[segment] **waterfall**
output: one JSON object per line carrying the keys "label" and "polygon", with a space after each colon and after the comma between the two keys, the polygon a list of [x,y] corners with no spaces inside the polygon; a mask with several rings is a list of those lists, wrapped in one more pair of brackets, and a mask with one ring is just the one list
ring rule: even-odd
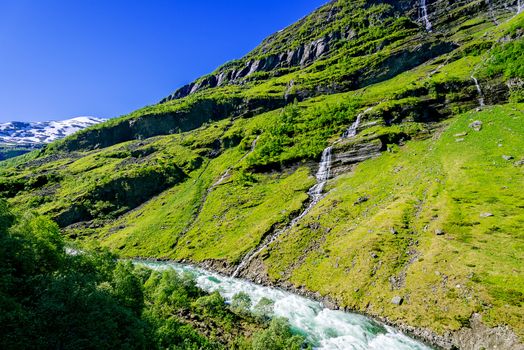
{"label": "waterfall", "polygon": [[422,17],[425,23],[426,29],[429,32],[433,31],[432,30],[432,24],[429,19],[427,5],[426,0],[421,0],[420,6],[421,8]]}
{"label": "waterfall", "polygon": [[356,119],[354,123],[346,130],[342,136],[343,139],[350,138],[356,136],[358,127],[359,127],[361,120],[362,115],[363,113],[359,114],[358,114]]}
{"label": "waterfall", "polygon": [[300,220],[306,216],[315,205],[319,202],[322,197],[324,187],[329,179],[331,174],[332,152],[332,147],[330,146],[323,151],[320,163],[319,169],[316,174],[317,183],[309,189],[308,193],[311,200],[308,206],[300,215],[296,217],[284,228],[276,231],[254,250],[246,255],[242,260],[233,273],[231,277],[237,277],[242,270],[264,249],[272,243],[282,234],[295,226]]}
{"label": "waterfall", "polygon": [[360,126],[361,120],[364,114],[365,114],[373,109],[373,107],[370,107],[363,112],[358,114],[356,119],[354,123],[343,133],[342,138],[342,139],[346,139],[355,137],[356,136],[358,131],[358,127]]}
{"label": "waterfall", "polygon": [[483,93],[480,85],[477,79],[472,75],[471,77],[475,83],[477,91],[478,91],[479,96],[478,100],[480,107],[486,106],[485,105],[484,95]]}
{"label": "waterfall", "polygon": [[517,14],[521,13],[522,11],[522,5],[521,0],[518,0],[517,5]]}
{"label": "waterfall", "polygon": [[320,164],[319,169],[316,175],[317,184],[310,189],[309,192],[313,202],[318,202],[322,194],[324,186],[329,178],[331,173],[332,151],[332,147],[328,147],[323,151]]}
{"label": "waterfall", "polygon": [[[310,198],[310,202],[308,206],[284,228],[276,231],[265,239],[259,246],[245,256],[232,274],[232,277],[237,277],[244,268],[263,250],[276,240],[281,235],[292,228],[311,211],[312,208],[322,199],[324,187],[331,176],[332,156],[332,151],[333,147],[329,146],[323,151],[316,176],[316,184],[308,190],[308,194]],[[358,114],[354,123],[346,130],[342,136],[336,143],[345,139],[356,137],[363,115],[373,109],[373,106]],[[256,145],[256,139],[253,146]]]}
{"label": "waterfall", "polygon": [[[292,228],[303,218],[308,214],[311,210],[322,198],[324,188],[331,175],[332,155],[332,146],[329,146],[323,151],[318,170],[316,174],[316,184],[308,190],[308,194],[310,198],[310,203],[300,215],[296,217],[284,228],[276,231],[262,242],[257,248],[245,256],[235,270],[232,276],[237,277],[242,270],[264,249],[276,240],[281,235]],[[337,142],[355,137],[357,134],[363,115],[374,108],[370,107],[357,115],[355,122],[348,128]]]}

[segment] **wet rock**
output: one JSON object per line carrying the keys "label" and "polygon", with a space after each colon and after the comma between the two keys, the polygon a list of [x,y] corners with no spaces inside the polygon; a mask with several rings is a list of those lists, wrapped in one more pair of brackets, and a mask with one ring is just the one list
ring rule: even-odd
{"label": "wet rock", "polygon": [[398,232],[395,228],[391,228],[390,230],[391,234],[396,235],[398,234]]}
{"label": "wet rock", "polygon": [[392,298],[391,303],[399,306],[402,305],[402,304],[404,300],[403,298],[399,296],[396,296]]}
{"label": "wet rock", "polygon": [[523,159],[521,160],[520,160],[514,163],[514,164],[516,167],[521,166],[523,166],[524,164],[524,159]]}
{"label": "wet rock", "polygon": [[509,155],[503,155],[502,158],[507,161],[513,160],[514,158],[513,156]]}
{"label": "wet rock", "polygon": [[483,122],[478,120],[473,122],[469,125],[469,127],[478,132],[479,131],[481,131],[483,126]]}
{"label": "wet rock", "polygon": [[462,133],[458,133],[454,135],[454,137],[459,138],[467,136],[469,134],[466,132],[460,132]]}
{"label": "wet rock", "polygon": [[481,213],[480,216],[482,218],[493,217],[494,215],[493,213],[487,212],[485,213]]}

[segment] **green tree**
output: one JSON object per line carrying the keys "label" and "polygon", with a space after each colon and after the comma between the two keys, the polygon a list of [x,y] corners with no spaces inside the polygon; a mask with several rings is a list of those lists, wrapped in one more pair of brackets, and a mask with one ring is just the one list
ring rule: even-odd
{"label": "green tree", "polygon": [[133,272],[134,268],[131,262],[127,261],[128,262],[119,262],[116,267],[113,273],[112,290],[113,295],[119,300],[121,304],[132,310],[136,315],[140,315],[144,306],[144,302],[143,285],[138,277]]}
{"label": "green tree", "polygon": [[233,296],[231,304],[231,307],[233,311],[234,312],[241,315],[248,315],[250,312],[250,310],[252,303],[250,296],[247,293],[243,292],[239,292]]}
{"label": "green tree", "polygon": [[253,350],[299,350],[303,348],[304,344],[304,338],[300,336],[292,334],[287,320],[280,318],[274,318],[267,329],[255,335],[253,341]]}
{"label": "green tree", "polygon": [[254,310],[254,314],[258,317],[265,319],[272,317],[274,313],[274,301],[268,298],[264,297],[260,299],[260,301],[255,305]]}

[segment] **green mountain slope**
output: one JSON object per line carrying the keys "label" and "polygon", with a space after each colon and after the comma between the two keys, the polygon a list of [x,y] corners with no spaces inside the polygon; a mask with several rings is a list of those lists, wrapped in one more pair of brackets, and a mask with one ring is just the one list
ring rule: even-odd
{"label": "green mountain slope", "polygon": [[[523,33],[524,15],[515,15],[517,1],[429,1],[426,10],[419,1],[339,1],[331,2],[290,27],[269,37],[251,53],[174,92],[160,103],[85,130],[26,156],[1,165],[0,192],[17,208],[51,216],[71,238],[99,241],[125,256],[164,258],[198,263],[228,273],[312,293],[342,307],[385,318],[445,347],[458,346],[465,348],[489,344],[510,348],[523,340],[522,308],[524,301],[523,257],[524,199],[521,188],[524,181],[524,46]],[[315,185],[320,157],[331,145],[330,177],[321,199],[313,206],[308,191]],[[486,327],[482,332],[474,327],[477,313]],[[340,137],[354,124],[356,136]],[[479,333],[477,344],[469,334]]]}

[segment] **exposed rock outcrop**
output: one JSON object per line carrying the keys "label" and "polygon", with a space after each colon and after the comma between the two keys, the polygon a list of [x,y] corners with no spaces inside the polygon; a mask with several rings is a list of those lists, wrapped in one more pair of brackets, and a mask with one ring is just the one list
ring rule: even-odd
{"label": "exposed rock outcrop", "polygon": [[[293,36],[290,32],[295,31],[305,25],[305,20],[301,20],[296,24],[270,36],[258,47],[243,58],[225,65],[212,74],[201,78],[177,90],[172,94],[161,100],[160,103],[182,98],[205,89],[223,86],[229,84],[240,84],[255,73],[270,72],[272,76],[279,76],[279,70],[304,68],[319,60],[329,57],[333,52],[347,42],[358,38],[358,32],[353,28],[347,27],[314,37],[307,41],[296,45],[295,40],[284,40],[284,36]],[[445,33],[453,27],[457,21],[465,16],[470,17],[481,12],[487,12],[496,21],[498,17],[514,10],[517,5],[517,0],[506,1],[502,0],[483,1],[453,0],[427,0],[424,12],[427,18],[423,18],[421,0],[369,0],[367,6],[384,4],[388,4],[397,16],[405,15],[420,26],[423,31],[426,26],[425,20],[431,22],[435,34]],[[441,43],[439,48],[432,45],[420,47],[420,51],[426,55],[417,55],[412,52],[402,52],[391,59],[401,61],[401,68],[412,59],[414,64],[409,69],[421,63],[420,59],[428,59],[436,56],[434,51],[448,52],[453,48],[449,43],[445,48]],[[336,1],[332,1],[311,15],[326,26],[330,23],[335,22],[342,8],[337,7]],[[275,53],[275,43],[279,44]],[[394,69],[389,76],[396,74]],[[400,67],[394,63],[391,67]],[[344,91],[339,89],[335,92]]]}

